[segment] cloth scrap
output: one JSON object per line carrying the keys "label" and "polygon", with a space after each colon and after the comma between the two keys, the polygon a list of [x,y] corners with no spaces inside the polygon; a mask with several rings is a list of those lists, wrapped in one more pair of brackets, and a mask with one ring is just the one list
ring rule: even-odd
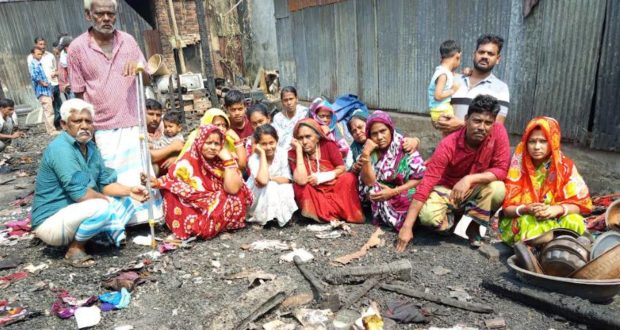
{"label": "cloth scrap", "polygon": [[97,296],[91,296],[87,298],[82,300],[78,300],[74,297],[70,295],[68,291],[62,289],[57,296],[56,301],[52,304],[51,313],[57,316],[62,319],[67,319],[73,316],[78,307],[90,306],[94,304],[98,300]]}
{"label": "cloth scrap", "polygon": [[29,311],[27,307],[15,305],[13,304],[9,304],[7,300],[2,300],[0,303],[0,326],[4,326],[18,322],[23,320],[29,315]]}
{"label": "cloth scrap", "polygon": [[10,228],[9,235],[10,236],[15,236],[19,237],[27,234],[30,233],[31,229],[31,224],[30,213],[25,219],[12,221],[6,223],[3,225],[9,228]]}
{"label": "cloth scrap", "polygon": [[99,300],[104,303],[108,303],[112,305],[117,309],[122,309],[126,308],[129,304],[131,300],[131,295],[127,289],[122,288],[120,292],[112,292],[106,293],[99,295]]}
{"label": "cloth scrap", "polygon": [[12,282],[18,281],[28,277],[29,273],[21,271],[23,272],[18,272],[7,275],[0,277],[0,289],[4,289],[8,287]]}
{"label": "cloth scrap", "polygon": [[431,319],[421,311],[413,302],[399,301],[388,301],[387,306],[387,311],[383,314],[387,317],[399,323],[428,323]]}
{"label": "cloth scrap", "polygon": [[150,277],[134,271],[125,271],[112,278],[106,280],[101,284],[104,288],[116,291],[120,291],[124,288],[128,290],[128,291],[132,291],[135,287],[144,283],[148,280],[150,280]]}

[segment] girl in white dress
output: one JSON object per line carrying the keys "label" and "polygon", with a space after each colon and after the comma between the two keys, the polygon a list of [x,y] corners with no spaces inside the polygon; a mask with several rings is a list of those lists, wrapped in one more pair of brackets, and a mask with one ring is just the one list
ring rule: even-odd
{"label": "girl in white dress", "polygon": [[247,184],[254,194],[254,202],[249,211],[250,217],[247,221],[263,225],[275,218],[280,226],[284,226],[291,218],[293,213],[298,209],[294,197],[293,187],[291,182],[292,177],[287,158],[287,151],[278,146],[278,136],[274,127],[269,124],[265,124],[256,128],[253,135],[255,150],[248,162],[250,173]]}

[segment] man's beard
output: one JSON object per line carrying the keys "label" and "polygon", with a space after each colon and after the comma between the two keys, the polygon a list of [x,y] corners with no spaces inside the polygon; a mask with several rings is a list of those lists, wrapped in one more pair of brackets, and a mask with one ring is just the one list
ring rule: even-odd
{"label": "man's beard", "polygon": [[489,66],[485,68],[486,67],[480,67],[477,62],[474,62],[474,68],[478,71],[479,71],[483,73],[487,73],[492,71],[494,67],[495,66]]}

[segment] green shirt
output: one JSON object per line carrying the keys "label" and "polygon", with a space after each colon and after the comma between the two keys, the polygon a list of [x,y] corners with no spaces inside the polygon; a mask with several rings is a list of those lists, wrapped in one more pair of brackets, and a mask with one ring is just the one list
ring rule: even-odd
{"label": "green shirt", "polygon": [[44,152],[40,166],[37,174],[35,186],[35,193],[32,208],[32,227],[35,228],[63,208],[76,202],[86,194],[88,187],[100,193],[104,186],[116,182],[117,178],[116,172],[112,169],[105,167],[101,154],[93,141],[87,142],[87,154],[85,158],[80,150],[79,143],[66,132],[61,132],[48,146]]}

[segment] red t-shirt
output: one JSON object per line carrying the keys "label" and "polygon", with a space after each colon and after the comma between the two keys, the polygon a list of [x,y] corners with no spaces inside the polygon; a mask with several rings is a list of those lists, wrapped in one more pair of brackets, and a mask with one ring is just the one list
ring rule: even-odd
{"label": "red t-shirt", "polygon": [[244,125],[242,129],[238,129],[234,127],[231,128],[236,132],[239,137],[244,143],[245,144],[247,138],[253,135],[253,130],[250,122],[248,118],[246,116],[244,119]]}
{"label": "red t-shirt", "polygon": [[501,181],[505,180],[510,161],[510,146],[507,132],[503,124],[495,123],[485,140],[478,149],[472,149],[465,143],[465,127],[447,136],[440,142],[432,156],[422,180],[416,189],[413,199],[425,202],[435,186],[440,185],[451,189],[456,183],[466,175],[487,172],[491,172]]}

